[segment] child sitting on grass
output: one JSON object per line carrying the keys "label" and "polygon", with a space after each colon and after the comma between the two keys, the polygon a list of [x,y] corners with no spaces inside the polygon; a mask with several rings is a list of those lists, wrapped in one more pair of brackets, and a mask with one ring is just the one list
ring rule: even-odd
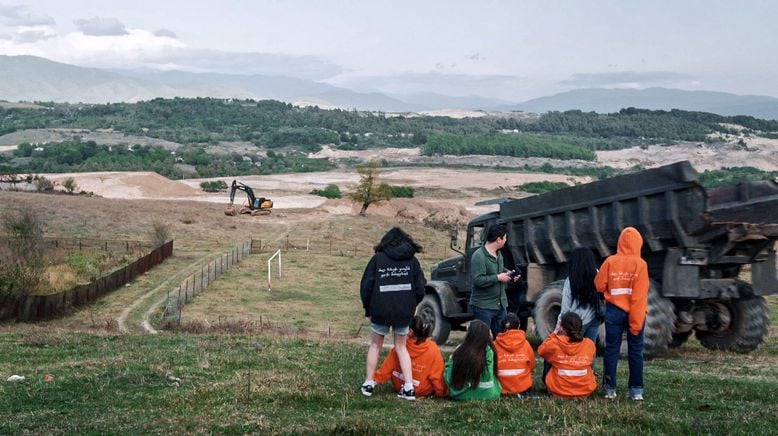
{"label": "child sitting on grass", "polygon": [[457,347],[446,364],[444,378],[448,386],[451,399],[464,401],[473,400],[498,400],[503,387],[494,375],[497,371],[497,366],[491,341],[490,327],[482,321],[476,319],[470,322],[467,332],[462,344]]}
{"label": "child sitting on grass", "polygon": [[596,350],[595,345],[590,339],[583,336],[581,317],[573,312],[568,312],[563,315],[559,327],[538,347],[538,354],[542,357],[551,365],[551,369],[545,376],[544,382],[550,394],[561,397],[572,398],[581,398],[590,396],[596,389],[597,385],[592,369]]}
{"label": "child sitting on grass", "polygon": [[[410,328],[410,337],[406,343],[406,347],[411,359],[412,365],[413,383],[416,397],[433,395],[437,397],[445,397],[448,393],[447,387],[443,379],[444,365],[442,354],[436,342],[430,339],[431,326],[425,323],[421,317],[417,315],[413,318]],[[399,393],[406,381],[403,375],[395,348],[392,348],[379,369],[375,373],[374,380],[379,384],[384,383],[391,379],[395,391]]]}
{"label": "child sitting on grass", "polygon": [[533,372],[535,365],[535,357],[534,352],[530,344],[526,339],[524,331],[520,330],[520,319],[515,313],[509,313],[502,326],[503,332],[499,334],[494,342],[494,346],[497,357],[497,364],[499,368],[497,372],[497,377],[502,387],[502,395],[516,395],[520,398],[525,398],[533,383]]}

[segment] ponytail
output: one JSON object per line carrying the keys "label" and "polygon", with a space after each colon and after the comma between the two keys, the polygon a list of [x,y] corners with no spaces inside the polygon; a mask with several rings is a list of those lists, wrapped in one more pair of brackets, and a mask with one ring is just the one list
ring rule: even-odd
{"label": "ponytail", "polygon": [[431,333],[432,327],[429,323],[425,322],[423,318],[417,315],[413,319],[410,328],[413,332],[417,345],[422,343],[429,337]]}
{"label": "ponytail", "polygon": [[561,326],[565,331],[568,337],[570,342],[575,343],[583,341],[583,334],[582,321],[579,315],[573,312],[567,312],[562,316],[561,321]]}

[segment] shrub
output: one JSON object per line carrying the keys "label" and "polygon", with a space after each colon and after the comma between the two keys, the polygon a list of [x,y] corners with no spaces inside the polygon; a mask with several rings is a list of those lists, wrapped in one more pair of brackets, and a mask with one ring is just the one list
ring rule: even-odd
{"label": "shrub", "polygon": [[69,194],[75,193],[78,188],[78,186],[73,177],[67,177],[63,182],[63,186]]}
{"label": "shrub", "polygon": [[329,184],[323,189],[313,189],[309,194],[325,197],[330,199],[334,199],[341,198],[342,194],[338,186],[334,184]]}
{"label": "shrub", "polygon": [[398,198],[413,198],[414,194],[414,188],[407,186],[398,186],[390,185],[389,188],[391,197]]}
{"label": "shrub", "polygon": [[37,191],[42,192],[50,192],[54,190],[54,183],[50,180],[40,175],[35,182]]}
{"label": "shrub", "polygon": [[206,192],[216,192],[223,191],[228,189],[228,185],[222,180],[218,180],[214,181],[207,181],[200,184],[201,189]]}
{"label": "shrub", "polygon": [[552,191],[569,187],[569,185],[563,182],[541,181],[543,182],[531,182],[527,183],[517,186],[519,190],[530,193],[538,194]]}
{"label": "shrub", "polygon": [[11,239],[11,248],[16,261],[27,263],[31,263],[36,261],[41,258],[44,242],[43,238],[44,232],[44,224],[38,213],[33,209],[29,207],[25,207],[15,212],[7,212],[3,218],[4,229]]}
{"label": "shrub", "polygon": [[152,244],[155,249],[165,244],[170,238],[171,234],[171,230],[169,225],[165,223],[155,221],[152,223],[151,240]]}
{"label": "shrub", "polygon": [[26,295],[32,293],[39,287],[43,280],[43,276],[41,270],[21,263],[5,264],[0,263],[0,296]]}

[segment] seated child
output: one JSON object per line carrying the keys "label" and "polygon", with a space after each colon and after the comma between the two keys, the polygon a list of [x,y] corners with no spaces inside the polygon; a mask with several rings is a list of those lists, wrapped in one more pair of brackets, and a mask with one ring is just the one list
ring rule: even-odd
{"label": "seated child", "polygon": [[538,347],[538,354],[550,364],[551,368],[544,381],[550,394],[561,397],[578,398],[590,396],[596,389],[596,381],[592,368],[596,350],[595,345],[590,339],[583,336],[581,317],[573,312],[567,312],[562,316],[560,326]]}
{"label": "seated child", "polygon": [[[431,326],[424,323],[422,318],[418,315],[413,318],[410,328],[410,334],[406,346],[411,358],[413,383],[416,397],[434,395],[438,397],[447,397],[447,387],[443,379],[444,365],[442,354],[436,342],[430,339]],[[395,349],[393,347],[375,374],[374,379],[377,383],[384,383],[390,379],[396,392],[400,392],[405,382]]]}
{"label": "seated child", "polygon": [[526,339],[524,331],[520,330],[520,319],[515,313],[509,313],[502,326],[503,332],[498,335],[494,343],[498,366],[497,377],[502,386],[502,395],[516,395],[520,398],[524,398],[532,385],[533,372],[535,365],[535,357],[534,352],[530,344]]}
{"label": "seated child", "polygon": [[444,378],[448,386],[451,399],[464,401],[473,400],[494,400],[499,399],[502,387],[494,375],[497,369],[491,342],[490,326],[479,320],[472,320],[469,325],[467,332],[462,344],[457,347],[446,364]]}

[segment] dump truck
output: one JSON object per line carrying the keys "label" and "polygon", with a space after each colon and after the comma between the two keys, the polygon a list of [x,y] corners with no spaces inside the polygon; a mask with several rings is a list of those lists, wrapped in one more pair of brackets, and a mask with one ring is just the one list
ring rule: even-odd
{"label": "dump truck", "polygon": [[[470,255],[484,243],[487,228],[498,223],[508,224],[508,241],[503,250],[505,259],[513,259],[514,265],[506,264],[506,268],[524,270],[527,303],[532,314],[535,330],[542,341],[554,329],[561,304],[562,285],[566,276],[566,263],[571,251],[578,246],[590,247],[600,262],[615,252],[620,231],[627,226],[635,227],[644,237],[642,256],[648,264],[650,285],[645,333],[645,353],[650,356],[662,355],[668,348],[682,345],[693,333],[705,348],[748,353],[756,349],[768,333],[769,313],[764,296],[778,293],[776,273],[776,240],[778,236],[778,185],[773,181],[750,182],[708,190],[699,183],[698,175],[688,161],[669,165],[575,186],[539,195],[501,202],[497,211],[476,217],[468,223],[464,248],[459,255],[433,265],[424,298],[417,307],[417,313],[433,325],[433,336],[440,344],[446,341],[452,329],[464,329],[464,324],[474,317],[468,306],[472,286],[469,270]],[[451,246],[456,250],[454,235]]]}

